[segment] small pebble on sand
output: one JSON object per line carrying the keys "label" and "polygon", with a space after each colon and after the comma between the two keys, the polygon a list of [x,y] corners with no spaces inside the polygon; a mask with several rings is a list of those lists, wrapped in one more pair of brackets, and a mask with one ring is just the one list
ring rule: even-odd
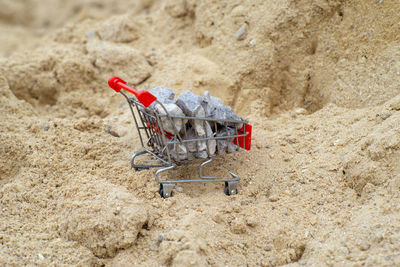
{"label": "small pebble on sand", "polygon": [[235,35],[236,39],[239,40],[244,40],[246,38],[247,32],[247,24],[243,24],[238,30]]}

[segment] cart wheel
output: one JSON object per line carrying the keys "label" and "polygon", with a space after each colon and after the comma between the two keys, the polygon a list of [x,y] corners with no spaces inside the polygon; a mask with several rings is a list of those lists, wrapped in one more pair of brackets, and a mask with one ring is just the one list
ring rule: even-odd
{"label": "cart wheel", "polygon": [[162,184],[160,184],[160,186],[159,193],[162,198],[168,198],[173,196],[173,191],[172,193],[173,185],[169,184],[165,184],[165,186]]}
{"label": "cart wheel", "polygon": [[149,170],[148,169],[150,168],[140,167],[134,167],[135,171]]}
{"label": "cart wheel", "polygon": [[227,182],[225,182],[225,186],[224,191],[225,195],[227,195],[228,196],[237,194],[237,189],[235,188],[230,190],[229,185],[229,183]]}
{"label": "cart wheel", "polygon": [[229,193],[229,189],[227,185],[225,185],[224,191],[225,195],[229,196],[230,194]]}

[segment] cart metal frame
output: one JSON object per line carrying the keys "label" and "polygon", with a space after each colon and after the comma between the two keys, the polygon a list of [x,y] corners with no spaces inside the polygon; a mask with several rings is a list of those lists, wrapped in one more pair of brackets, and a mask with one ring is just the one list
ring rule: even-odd
{"label": "cart metal frame", "polygon": [[[159,168],[155,174],[155,179],[160,185],[159,194],[165,198],[172,196],[172,191],[175,184],[187,182],[225,182],[225,187],[224,191],[226,195],[232,195],[237,194],[237,188],[240,177],[231,171],[228,171],[231,177],[221,178],[204,175],[203,168],[208,164],[212,162],[215,155],[211,155],[208,140],[215,140],[218,151],[219,144],[218,140],[223,140],[235,143],[235,152],[243,151],[245,148],[250,150],[250,144],[247,144],[251,138],[251,126],[247,124],[247,120],[230,120],[212,119],[205,117],[195,117],[174,115],[169,113],[163,104],[156,99],[152,103],[153,106],[147,103],[147,107],[140,102],[137,98],[129,97],[121,90],[115,90],[124,96],[127,101],[137,129],[140,142],[142,147],[141,151],[133,153],[130,162],[131,166],[137,171],[152,168]],[[196,143],[197,152],[199,152],[199,141],[205,141],[206,145],[207,158],[199,164],[198,177],[185,179],[161,179],[160,175],[181,165],[187,165],[193,163],[189,156],[188,144],[192,142]],[[190,139],[183,139],[182,136],[186,136],[187,128],[187,123],[193,123],[196,121],[202,123],[206,135],[202,137],[198,137]],[[186,160],[180,160],[171,156],[171,148],[176,144],[184,145],[188,154]],[[226,131],[225,136],[207,136],[206,122],[215,129],[225,126]],[[149,153],[154,159],[158,160],[159,164],[139,164],[135,162],[136,158]],[[177,119],[187,121],[179,133],[174,123]],[[163,123],[167,119],[173,127],[174,133],[166,132]],[[156,112],[155,105],[160,105],[166,114],[160,114]],[[228,124],[231,129],[234,128],[234,134],[228,133]],[[243,125],[239,130],[238,125]]]}

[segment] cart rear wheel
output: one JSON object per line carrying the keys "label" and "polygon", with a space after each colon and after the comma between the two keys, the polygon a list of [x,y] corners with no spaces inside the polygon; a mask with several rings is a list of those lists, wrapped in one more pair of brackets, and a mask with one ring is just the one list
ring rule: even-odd
{"label": "cart rear wheel", "polygon": [[173,185],[169,184],[166,184],[166,188],[165,189],[163,184],[160,184],[160,186],[159,193],[162,198],[168,198],[173,196],[173,192],[172,191]]}
{"label": "cart rear wheel", "polygon": [[229,184],[228,182],[225,182],[225,186],[224,191],[225,195],[227,195],[228,196],[237,194],[237,189],[231,189],[230,191]]}
{"label": "cart rear wheel", "polygon": [[149,170],[148,169],[150,168],[142,167],[134,167],[135,171]]}
{"label": "cart rear wheel", "polygon": [[225,195],[229,196],[230,194],[229,193],[229,189],[227,185],[225,185],[224,191]]}

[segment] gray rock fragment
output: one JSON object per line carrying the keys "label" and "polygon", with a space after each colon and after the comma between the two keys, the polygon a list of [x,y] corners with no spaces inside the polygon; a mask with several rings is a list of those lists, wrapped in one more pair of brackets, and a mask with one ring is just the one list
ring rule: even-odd
{"label": "gray rock fragment", "polygon": [[169,151],[170,149],[170,154],[173,159],[177,161],[185,160],[188,159],[188,155],[186,147],[184,144],[175,143],[173,144],[168,145]]}
{"label": "gray rock fragment", "polygon": [[[206,117],[218,120],[234,120],[243,121],[243,119],[236,115],[233,110],[229,106],[225,106],[220,98],[210,96],[209,92],[207,90],[204,94],[203,100],[202,104],[205,110],[206,116]],[[238,123],[236,124],[227,124],[230,126],[235,126],[240,129],[242,127],[243,123]]]}
{"label": "gray rock fragment", "polygon": [[[209,156],[208,155],[214,155],[216,151],[216,141],[214,140],[199,140],[197,141],[187,142],[187,147],[189,152],[194,153],[196,157],[204,158]],[[199,137],[193,129],[194,128],[190,128],[186,133],[186,134],[183,139],[186,140],[195,139],[199,138]],[[214,134],[211,128],[208,123],[209,122],[205,122],[208,127],[206,127],[207,135],[208,137],[212,137]],[[207,145],[208,147],[208,154],[207,151]]]}
{"label": "gray rock fragment", "polygon": [[[208,152],[210,155],[210,156],[215,154],[216,150],[216,140],[208,140],[207,142],[208,148]],[[214,137],[214,134],[209,123],[207,122],[205,122],[205,129],[207,133],[207,138]]]}
{"label": "gray rock fragment", "polygon": [[[204,141],[194,141],[190,142],[187,142],[188,151],[194,153],[198,151],[205,151],[206,149],[206,142]],[[195,139],[198,138],[193,128],[190,128],[186,133],[186,135],[182,138],[185,140]]]}
{"label": "gray rock fragment", "polygon": [[186,116],[191,116],[195,117],[197,115],[201,115],[199,110],[203,109],[201,103],[202,105],[203,98],[200,96],[189,91],[186,91],[180,95],[176,100],[176,104],[182,109]]}
{"label": "gray rock fragment", "polygon": [[[174,103],[175,94],[174,91],[169,88],[160,86],[147,90],[156,97],[158,101],[164,104]],[[151,104],[153,105],[150,105],[151,108],[155,108],[155,103]]]}
{"label": "gray rock fragment", "polygon": [[205,111],[207,117],[214,117],[216,112],[216,108],[222,106],[223,106],[222,100],[219,98],[210,96],[209,91],[206,91],[202,100],[202,105]]}
{"label": "gray rock fragment", "polygon": [[[186,91],[177,98],[176,103],[183,111],[187,116],[202,118],[206,117],[206,114],[202,104],[203,104],[203,98],[189,91]],[[192,125],[195,129],[195,131],[200,138],[206,136],[206,130],[209,137],[213,134],[210,126],[208,122],[203,120],[193,120]]]}
{"label": "gray rock fragment", "polygon": [[[206,132],[205,129],[207,124],[209,125],[207,121],[201,120],[194,120],[193,119],[192,124],[198,136],[202,137],[205,136]],[[205,116],[205,112],[203,107],[201,106],[199,106],[193,115],[193,117],[204,118]]]}
{"label": "gray rock fragment", "polygon": [[[234,138],[230,138],[228,139],[218,139],[217,142],[217,147],[218,151],[217,151],[219,155],[223,155],[229,152],[233,152],[237,150],[237,144],[236,146],[233,142]],[[217,132],[217,137],[222,137],[234,135],[236,131],[235,130],[234,128],[226,127]]]}
{"label": "gray rock fragment", "polygon": [[235,34],[236,39],[239,40],[244,40],[246,38],[247,32],[247,24],[243,24],[238,30]]}
{"label": "gray rock fragment", "polygon": [[87,33],[86,31],[86,36],[91,39],[95,39],[96,37],[96,33],[92,32],[93,31],[88,31]]}
{"label": "gray rock fragment", "polygon": [[202,151],[200,152],[199,152],[195,154],[196,158],[207,158],[208,156],[207,151]]}
{"label": "gray rock fragment", "polygon": [[[168,119],[170,118],[166,117],[161,116],[161,122],[165,131],[167,131],[175,135],[175,134],[179,133],[183,128],[187,120],[176,118]],[[173,115],[184,116],[183,112],[177,105],[172,103],[162,105],[165,107],[166,111],[164,110],[161,105],[157,104],[155,107],[156,112],[161,115],[167,115],[166,110],[167,111],[169,115]],[[174,129],[174,125],[175,125],[177,132],[178,133],[176,133]]]}
{"label": "gray rock fragment", "polygon": [[238,146],[233,143],[233,139],[230,141],[225,141],[228,142],[227,147],[228,154],[229,153],[233,153],[231,152],[237,151],[238,147]]}

